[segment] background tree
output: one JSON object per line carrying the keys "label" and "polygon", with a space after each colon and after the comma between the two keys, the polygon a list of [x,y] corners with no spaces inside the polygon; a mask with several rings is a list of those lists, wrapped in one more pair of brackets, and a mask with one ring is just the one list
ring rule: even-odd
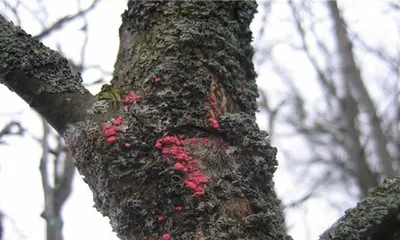
{"label": "background tree", "polygon": [[[340,2],[341,10],[336,1],[313,3],[305,1],[268,1],[264,3],[264,23],[256,43],[258,64],[260,69],[270,69],[270,73],[280,83],[279,94],[272,88],[263,89],[260,105],[267,115],[269,129],[272,133],[272,141],[285,156],[281,162],[285,165],[289,175],[294,177],[294,182],[302,184],[304,189],[300,195],[296,188],[297,197],[293,199],[284,198],[288,209],[314,209],[319,198],[337,209],[339,215],[354,201],[365,198],[370,190],[380,184],[384,178],[393,176],[399,171],[398,138],[394,136],[399,132],[397,109],[399,105],[399,50],[397,42],[400,36],[396,30],[399,23],[397,4],[392,1],[380,2],[369,2],[361,4]],[[281,22],[280,33],[271,37],[270,33],[277,21]],[[291,51],[294,61],[286,61],[282,57],[287,51]],[[288,138],[292,143],[301,144],[301,149],[287,147]],[[294,66],[294,62],[300,63],[301,68]],[[299,210],[288,210],[289,215]]]}
{"label": "background tree", "polygon": [[[40,171],[44,197],[44,208],[41,217],[46,221],[46,231],[47,239],[63,239],[62,231],[63,223],[61,210],[72,189],[72,182],[75,170],[71,156],[62,139],[52,128],[43,117],[41,120],[43,132],[42,137],[31,136],[42,147],[42,155],[40,161]],[[41,41],[48,38],[54,33],[62,30],[77,21],[81,22],[81,31],[84,36],[80,50],[80,57],[78,60],[68,59],[73,72],[81,74],[85,71],[95,69],[100,71],[104,74],[106,73],[97,66],[88,65],[85,61],[88,38],[86,15],[95,8],[99,1],[97,0],[91,2],[87,7],[83,7],[80,1],[77,1],[76,12],[72,14],[63,16],[59,19],[53,22],[49,20],[49,13],[46,4],[40,1],[33,4],[17,1],[18,2],[3,0],[4,8],[1,14],[6,14],[17,26],[22,24],[22,15],[26,16],[30,15],[40,26],[37,33],[32,37]],[[14,134],[22,135],[22,125],[14,120],[5,126],[1,133],[0,137],[5,135]],[[90,85],[101,83],[102,79],[90,82],[85,82]],[[59,43],[57,47],[58,52],[65,56]],[[16,127],[20,129],[15,132],[12,129]]]}

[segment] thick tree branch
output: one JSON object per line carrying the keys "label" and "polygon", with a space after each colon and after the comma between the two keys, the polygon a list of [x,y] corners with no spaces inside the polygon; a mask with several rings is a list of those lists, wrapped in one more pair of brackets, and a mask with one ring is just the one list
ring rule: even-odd
{"label": "thick tree branch", "polygon": [[67,60],[56,52],[46,47],[19,28],[15,26],[0,15],[0,82],[15,92],[33,108],[41,114],[57,131],[62,133],[67,125],[85,119],[86,113],[85,108],[94,101],[94,97],[79,83],[79,77],[72,72]]}
{"label": "thick tree branch", "polygon": [[329,229],[321,235],[320,240],[343,239],[351,240],[362,239],[369,239],[373,240],[384,239],[398,239],[400,232],[399,224],[400,225],[399,213],[400,211],[400,175],[398,175],[394,178],[387,179],[382,185],[371,192],[370,196],[366,198],[358,204],[356,208],[351,209]]}

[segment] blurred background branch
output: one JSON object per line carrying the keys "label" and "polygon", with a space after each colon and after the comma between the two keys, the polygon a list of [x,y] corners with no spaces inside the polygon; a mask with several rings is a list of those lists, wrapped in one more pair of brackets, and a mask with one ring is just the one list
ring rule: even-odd
{"label": "blurred background branch", "polygon": [[[46,239],[51,240],[60,240],[64,239],[62,231],[63,227],[62,208],[72,191],[72,182],[75,171],[73,160],[62,140],[45,120],[41,118],[42,124],[43,134],[38,138],[34,137],[42,149],[42,156],[40,160],[40,169],[44,198],[44,208],[41,216],[46,222]],[[0,5],[4,6],[0,13],[9,19],[13,20],[15,24],[20,25],[24,24],[21,17],[29,15],[38,23],[40,31],[33,36],[37,39],[43,41],[55,34],[62,31],[72,24],[79,22],[81,26],[78,31],[83,34],[83,40],[80,47],[78,59],[72,60],[62,49],[61,44],[57,44],[57,50],[69,60],[72,70],[78,74],[82,75],[86,70],[91,69],[99,70],[103,76],[111,74],[103,69],[98,65],[87,65],[85,60],[89,37],[87,15],[96,8],[100,0],[94,0],[86,7],[82,7],[83,3],[80,0],[76,1],[76,12],[60,17],[52,21],[50,17],[52,13],[48,11],[46,1],[36,0],[36,3],[28,1],[17,1],[1,0]],[[12,121],[3,128],[0,132],[0,143],[2,143],[2,137],[8,135],[21,135],[28,130],[23,129],[19,122]],[[94,81],[83,83],[88,86],[105,83],[104,79],[99,79]]]}

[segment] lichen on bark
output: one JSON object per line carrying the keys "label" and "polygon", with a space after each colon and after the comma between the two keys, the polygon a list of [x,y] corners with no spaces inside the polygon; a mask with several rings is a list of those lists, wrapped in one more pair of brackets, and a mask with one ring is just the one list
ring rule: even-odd
{"label": "lichen on bark", "polygon": [[[65,135],[72,147],[78,168],[93,192],[96,208],[110,218],[111,224],[121,239],[159,239],[165,234],[175,239],[287,239],[281,205],[275,193],[272,177],[277,165],[276,151],[265,139],[267,134],[259,130],[255,122],[257,89],[252,59],[251,34],[249,26],[257,7],[254,1],[224,3],[209,1],[177,2],[129,1],[120,30],[120,48],[112,82],[112,87],[124,89],[130,96],[141,96],[120,107],[119,115],[113,118],[124,119],[122,126],[111,120],[103,131],[98,123],[91,121],[83,122]],[[81,146],[72,142],[85,142]]]}
{"label": "lichen on bark", "polygon": [[[277,165],[276,151],[265,139],[266,133],[259,130],[255,122],[257,89],[252,61],[253,52],[249,25],[256,10],[256,1],[219,2],[215,1],[129,1],[120,30],[120,46],[113,79],[108,90],[123,94],[110,101],[99,100],[89,94],[70,71],[66,60],[36,41],[32,41],[22,30],[0,22],[0,26],[6,26],[5,33],[13,36],[0,38],[0,44],[5,45],[6,53],[0,52],[0,59],[4,59],[0,77],[4,79],[36,106],[38,111],[49,117],[62,135],[75,160],[75,165],[92,191],[96,209],[109,218],[113,229],[121,239],[159,239],[163,237],[178,239],[287,239],[280,203],[275,193],[272,177]],[[19,52],[12,41],[18,34],[19,42],[26,40]],[[28,94],[21,84],[26,82],[32,85]],[[65,114],[60,106],[71,103]],[[7,53],[15,58],[6,57]]]}
{"label": "lichen on bark", "polygon": [[343,217],[338,220],[334,225],[320,236],[320,240],[343,239],[355,240],[368,239],[386,239],[390,240],[398,239],[400,232],[400,219],[399,215],[400,207],[400,181],[399,176],[393,178],[389,178],[384,181],[382,185],[371,191],[369,196],[357,204],[355,208],[348,209]]}
{"label": "lichen on bark", "polygon": [[[87,91],[79,82],[79,77],[71,72],[71,69],[67,60],[61,56],[55,51],[50,50],[37,40],[32,39],[31,35],[25,33],[23,30],[8,23],[3,22],[0,26],[0,32],[2,36],[0,39],[0,80],[5,78],[14,71],[17,70],[33,78],[38,79],[42,82],[43,90],[50,93],[71,92],[75,92],[86,93]],[[0,18],[4,21],[4,17],[0,15]],[[24,84],[32,84],[27,82]]]}

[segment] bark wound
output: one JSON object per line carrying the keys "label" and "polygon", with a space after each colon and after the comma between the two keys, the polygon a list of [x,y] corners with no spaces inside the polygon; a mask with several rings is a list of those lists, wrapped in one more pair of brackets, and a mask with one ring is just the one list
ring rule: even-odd
{"label": "bark wound", "polygon": [[254,213],[253,212],[251,208],[251,203],[248,199],[244,198],[236,198],[229,200],[222,204],[219,211],[222,216],[231,217],[229,218],[239,219],[243,220],[250,215]]}
{"label": "bark wound", "polygon": [[217,118],[222,114],[229,112],[234,112],[233,106],[231,104],[229,107],[228,103],[232,102],[232,98],[228,95],[227,91],[224,89],[218,76],[215,72],[211,72],[212,79],[210,92],[212,93],[211,98],[211,104],[214,104],[214,99],[216,102],[217,106],[217,110],[212,108],[213,112],[213,117]]}

